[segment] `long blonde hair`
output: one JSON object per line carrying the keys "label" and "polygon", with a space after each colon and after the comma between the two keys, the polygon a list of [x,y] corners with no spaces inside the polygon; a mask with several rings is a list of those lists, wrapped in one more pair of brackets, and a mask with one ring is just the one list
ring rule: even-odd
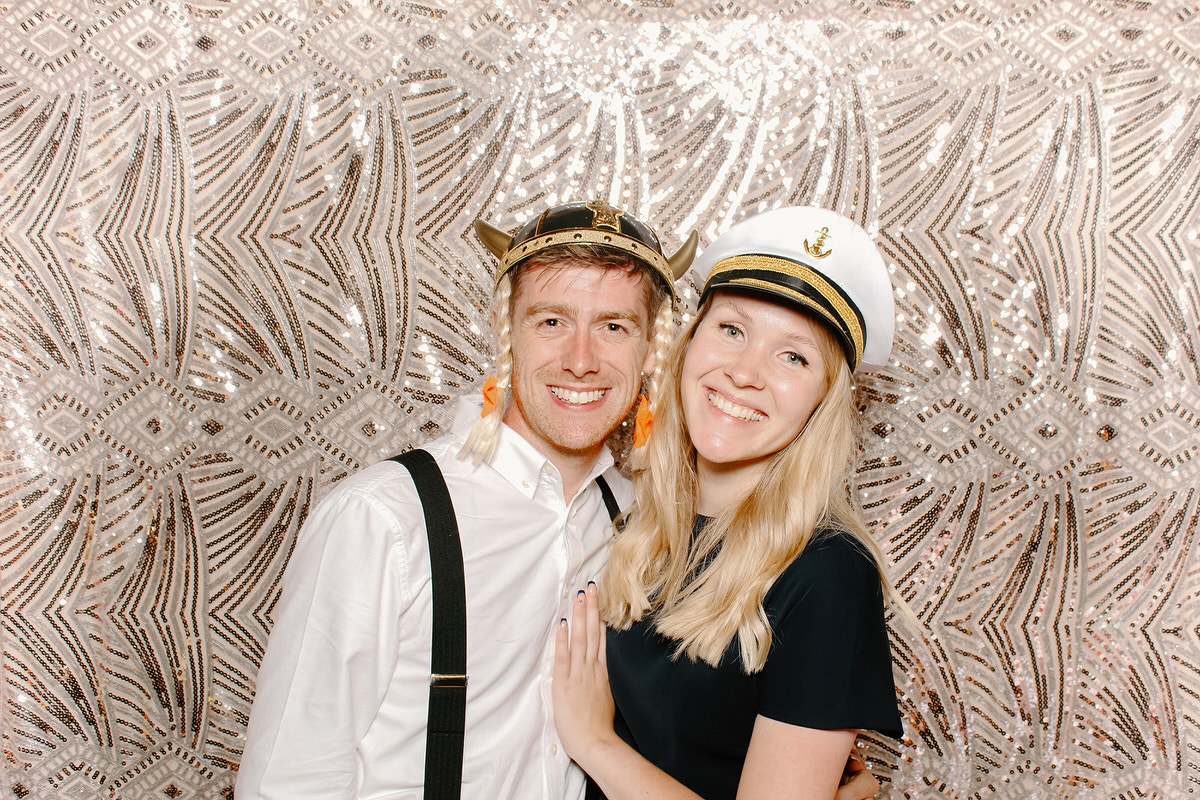
{"label": "long blonde hair", "polygon": [[654,433],[635,465],[635,503],[614,543],[610,562],[602,578],[602,613],[608,625],[623,630],[650,613],[659,633],[679,643],[675,654],[715,666],[736,637],[744,670],[752,674],[764,666],[773,636],[762,602],[772,585],[822,528],[840,531],[850,535],[879,566],[883,555],[849,502],[848,480],[856,450],[855,412],[851,400],[852,378],[842,350],[824,325],[815,325],[821,355],[827,367],[826,393],[799,436],[769,459],[757,488],[739,503],[720,512],[692,542],[698,490],[695,453],[683,414],[679,388],[684,354],[710,305],[706,303],[683,335],[676,340],[661,371],[663,390],[657,404]]}

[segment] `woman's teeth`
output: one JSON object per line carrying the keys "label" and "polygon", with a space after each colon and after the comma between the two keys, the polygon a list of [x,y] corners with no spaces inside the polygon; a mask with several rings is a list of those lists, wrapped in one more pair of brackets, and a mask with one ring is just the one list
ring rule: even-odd
{"label": "woman's teeth", "polygon": [[754,422],[761,420],[764,415],[752,408],[736,404],[731,402],[722,396],[714,392],[709,392],[708,397],[710,403],[719,410],[728,415],[745,421]]}

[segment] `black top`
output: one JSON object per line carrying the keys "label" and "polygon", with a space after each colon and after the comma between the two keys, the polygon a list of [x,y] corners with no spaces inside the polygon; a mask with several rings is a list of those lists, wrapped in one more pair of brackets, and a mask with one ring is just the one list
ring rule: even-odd
{"label": "black top", "polygon": [[611,686],[618,711],[617,732],[647,759],[707,800],[734,799],[756,715],[804,727],[823,729],[870,729],[896,738],[902,735],[886,628],[881,584],[872,558],[848,535],[821,531],[772,586],[763,602],[774,636],[764,669],[752,675],[744,674],[735,638],[717,668],[682,657],[672,660],[676,643],[659,635],[648,618],[634,624],[629,631],[608,631],[607,654]]}

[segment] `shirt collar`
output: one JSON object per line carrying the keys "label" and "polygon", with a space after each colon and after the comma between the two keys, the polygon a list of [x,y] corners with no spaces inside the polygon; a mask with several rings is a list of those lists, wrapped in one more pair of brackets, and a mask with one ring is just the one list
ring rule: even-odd
{"label": "shirt collar", "polygon": [[[507,425],[501,424],[498,441],[493,455],[486,462],[525,497],[533,498],[542,480],[551,480],[562,494],[562,478],[556,466],[530,443]],[[478,419],[482,405],[482,398],[476,394],[458,398],[452,430],[463,442]],[[584,487],[615,464],[611,453],[605,446],[589,473]]]}

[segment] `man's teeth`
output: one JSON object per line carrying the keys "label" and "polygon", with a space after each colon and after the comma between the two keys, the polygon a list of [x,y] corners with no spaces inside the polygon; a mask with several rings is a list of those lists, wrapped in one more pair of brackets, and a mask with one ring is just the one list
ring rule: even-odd
{"label": "man's teeth", "polygon": [[605,391],[601,389],[583,392],[569,390],[559,387],[551,387],[551,390],[555,397],[566,403],[577,405],[584,405],[599,401],[604,396]]}
{"label": "man's teeth", "polygon": [[764,415],[752,408],[732,403],[722,396],[714,392],[709,392],[708,396],[709,402],[721,411],[726,414],[745,421],[754,422],[761,420]]}

